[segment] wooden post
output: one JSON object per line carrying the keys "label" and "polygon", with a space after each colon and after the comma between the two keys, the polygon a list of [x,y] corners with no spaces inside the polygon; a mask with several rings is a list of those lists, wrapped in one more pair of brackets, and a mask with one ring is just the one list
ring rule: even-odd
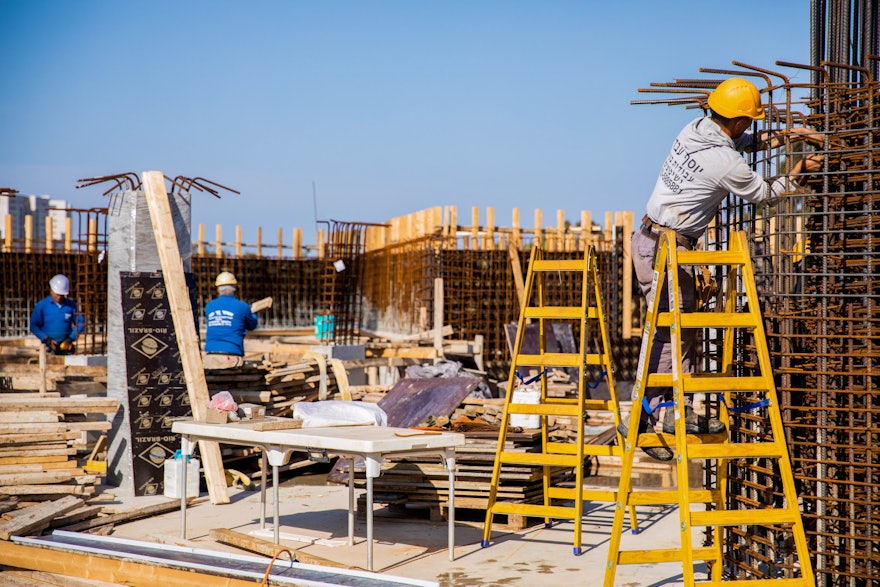
{"label": "wooden post", "polygon": [[222,237],[222,226],[219,224],[217,224],[215,234],[216,241],[215,246],[216,247],[215,254],[216,258],[223,258]]}
{"label": "wooden post", "polygon": [[53,244],[54,240],[53,235],[53,221],[52,217],[47,215],[45,219],[45,253],[52,253],[54,248]]}
{"label": "wooden post", "polygon": [[472,207],[471,232],[472,239],[471,246],[472,250],[479,250],[479,207]]}
{"label": "wooden post", "polygon": [[257,249],[256,253],[258,258],[262,258],[262,227],[258,226],[257,229]]}
{"label": "wooden post", "polygon": [[557,246],[556,250],[561,251],[565,250],[564,244],[565,226],[565,214],[564,210],[559,209],[557,212],[557,224],[556,228],[557,238]]}
{"label": "wooden post", "polygon": [[622,310],[623,314],[622,319],[622,338],[627,339],[632,338],[632,317],[633,305],[632,294],[633,284],[632,282],[633,270],[631,240],[633,234],[634,220],[634,216],[632,211],[623,212],[623,252],[622,283],[623,291]]}
{"label": "wooden post", "polygon": [[89,218],[88,220],[87,249],[89,252],[93,252],[97,250],[97,218]]}
{"label": "wooden post", "polygon": [[324,229],[318,229],[316,239],[317,256],[319,259],[323,259],[325,255],[324,233]]}
{"label": "wooden post", "polygon": [[534,213],[534,243],[538,246],[543,246],[542,225],[542,213],[541,209],[536,209]]}
{"label": "wooden post", "polygon": [[[142,174],[144,191],[154,232],[174,326],[193,416],[196,421],[205,421],[210,398],[201,359],[191,304],[184,278],[184,273],[162,171],[147,171]],[[229,503],[229,499],[221,453],[217,442],[198,441],[210,497],[213,504]]]}
{"label": "wooden post", "polygon": [[65,218],[65,240],[64,249],[66,253],[72,252],[72,220],[69,216]]}
{"label": "wooden post", "polygon": [[457,206],[451,206],[450,209],[449,226],[450,224],[450,235],[453,240],[452,246],[453,250],[457,248],[457,233],[458,229],[457,222]]}
{"label": "wooden post", "polygon": [[484,248],[487,250],[495,250],[495,228],[494,207],[487,207],[486,235],[484,239]]}
{"label": "wooden post", "polygon": [[584,251],[592,244],[592,228],[591,215],[590,211],[582,210],[581,213],[580,223],[581,229],[581,236],[580,249]]}
{"label": "wooden post", "polygon": [[608,211],[605,214],[605,226],[603,239],[604,241],[604,246],[610,248],[607,250],[613,250],[613,244],[612,240],[613,236],[613,217],[612,212]]}
{"label": "wooden post", "polygon": [[508,248],[515,289],[519,307],[523,307],[524,283],[518,249],[512,242]]}
{"label": "wooden post", "polygon": [[442,333],[444,320],[444,285],[443,278],[434,278],[434,346],[438,359],[444,358],[442,341],[443,335]]}
{"label": "wooden post", "polygon": [[4,236],[5,242],[4,246],[6,251],[8,252],[12,250],[13,237],[12,230],[13,226],[12,223],[12,214],[5,214],[5,231]]}
{"label": "wooden post", "polygon": [[520,212],[518,208],[514,208],[512,211],[512,231],[511,244],[519,250],[522,250],[522,238],[520,226]]}
{"label": "wooden post", "polygon": [[279,260],[283,258],[283,228],[279,227],[277,233],[278,242],[277,251],[277,256]]}
{"label": "wooden post", "polygon": [[32,252],[33,224],[33,219],[32,215],[25,215],[24,222],[25,220],[24,229],[24,237],[25,241],[24,248],[25,252],[28,253]]}
{"label": "wooden post", "polygon": [[298,227],[294,228],[293,237],[293,259],[300,259],[302,256],[302,229]]}
{"label": "wooden post", "polygon": [[197,254],[202,257],[205,253],[204,236],[204,224],[199,224],[198,228]]}
{"label": "wooden post", "polygon": [[47,390],[46,373],[47,375],[47,348],[45,344],[41,343],[40,345],[39,358],[39,393],[44,394]]}
{"label": "wooden post", "polygon": [[236,225],[235,230],[235,253],[236,257],[242,257],[242,230],[241,225]]}

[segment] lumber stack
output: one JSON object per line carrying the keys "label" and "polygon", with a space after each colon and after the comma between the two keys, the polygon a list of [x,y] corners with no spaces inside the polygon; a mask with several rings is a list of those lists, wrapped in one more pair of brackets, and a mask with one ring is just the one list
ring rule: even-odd
{"label": "lumber stack", "polygon": [[229,391],[237,403],[251,403],[265,406],[267,415],[279,416],[287,414],[294,403],[300,401],[312,401],[317,400],[323,383],[329,396],[337,391],[338,386],[332,369],[327,366],[323,370],[317,360],[300,360],[292,362],[264,362],[260,364],[246,363],[240,367],[227,369],[206,371],[206,380],[211,394],[221,391]]}
{"label": "lumber stack", "polygon": [[115,412],[117,403],[115,399],[84,397],[62,397],[57,393],[12,392],[0,394],[0,496],[14,496],[23,501],[43,501],[65,495],[89,496],[95,493],[95,486],[101,483],[101,477],[87,473],[77,465],[77,453],[89,446],[82,438],[89,432],[105,432],[110,426],[104,415]]}

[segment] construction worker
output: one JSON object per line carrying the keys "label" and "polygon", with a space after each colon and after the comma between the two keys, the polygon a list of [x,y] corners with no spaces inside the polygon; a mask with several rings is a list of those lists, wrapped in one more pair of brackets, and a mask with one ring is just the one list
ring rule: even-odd
{"label": "construction worker", "polygon": [[231,272],[221,272],[216,279],[217,297],[208,303],[205,308],[207,323],[204,362],[204,369],[215,369],[235,367],[243,365],[244,339],[247,331],[255,329],[258,323],[257,315],[251,311],[250,305],[234,296],[238,282]]}
{"label": "construction worker", "polygon": [[69,298],[70,286],[69,279],[64,275],[58,274],[49,279],[50,295],[38,302],[35,306],[30,318],[30,331],[45,345],[48,350],[57,355],[65,355],[74,352],[74,342],[78,334],[82,332],[84,324],[83,317],[77,313],[77,304]]}
{"label": "construction worker", "polygon": [[[721,201],[730,193],[752,203],[771,202],[794,188],[791,179],[784,177],[768,181],[750,168],[740,152],[778,146],[780,137],[762,133],[761,137],[745,132],[754,121],[764,118],[759,90],[750,82],[741,78],[730,78],[718,85],[708,98],[709,115],[688,123],[674,141],[647,204],[647,213],[632,238],[632,259],[641,289],[647,300],[651,290],[659,237],[666,229],[675,231],[679,250],[692,250],[712,220]],[[659,327],[655,330],[648,373],[669,373],[672,368],[671,339],[668,327]],[[671,388],[652,387],[645,390],[645,398],[651,410],[643,409],[638,432],[653,432],[661,402],[671,398]],[[691,396],[685,395],[685,420],[687,433],[718,433],[726,428],[718,419],[697,416],[691,404]],[[696,290],[692,266],[683,266],[679,270],[681,312],[696,311]],[[682,329],[682,373],[694,372],[696,330]],[[792,176],[816,171],[822,162],[819,155],[803,158],[792,170]],[[674,457],[671,447],[643,448],[651,458],[667,461]],[[663,433],[675,434],[674,411],[668,406],[663,415]],[[659,300],[659,312],[668,311],[667,284],[665,278]],[[817,136],[802,129],[790,129],[809,141]],[[621,424],[621,431],[624,435],[628,424]]]}

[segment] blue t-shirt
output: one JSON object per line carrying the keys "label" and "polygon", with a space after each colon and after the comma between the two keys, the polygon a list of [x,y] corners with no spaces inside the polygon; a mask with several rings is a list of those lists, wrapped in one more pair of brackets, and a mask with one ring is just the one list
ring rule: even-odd
{"label": "blue t-shirt", "polygon": [[205,348],[205,353],[219,353],[240,356],[244,356],[244,338],[246,331],[255,329],[258,322],[257,316],[250,311],[250,305],[231,295],[220,295],[206,305],[205,310],[207,325]]}
{"label": "blue t-shirt", "polygon": [[38,302],[31,315],[30,322],[30,331],[43,342],[47,337],[60,342],[67,338],[75,340],[77,334],[83,331],[83,317],[76,312],[77,308],[76,303],[68,298],[62,298],[60,302],[56,304],[50,295]]}

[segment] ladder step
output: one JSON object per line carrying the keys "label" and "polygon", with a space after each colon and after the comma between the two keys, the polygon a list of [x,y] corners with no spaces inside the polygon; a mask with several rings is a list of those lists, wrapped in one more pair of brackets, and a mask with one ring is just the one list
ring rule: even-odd
{"label": "ladder step", "polygon": [[[683,551],[679,548],[674,549],[632,550],[618,551],[618,564],[635,564],[650,563],[681,562],[683,559]],[[711,547],[692,548],[693,560],[710,561],[718,560],[720,555],[718,549]]]}
{"label": "ladder step", "polygon": [[701,587],[705,585],[724,587],[732,586],[749,587],[773,587],[792,586],[815,587],[816,584],[814,580],[801,577],[802,578],[787,578],[755,579],[727,580],[719,581],[699,581]]}
{"label": "ladder step", "polygon": [[[581,499],[586,500],[612,502],[616,501],[616,490],[589,488],[584,487],[581,492]],[[578,496],[578,491],[574,488],[568,488],[555,486],[549,488],[547,495],[552,499],[558,499],[575,500]]]}
{"label": "ladder step", "polygon": [[733,251],[677,251],[677,255],[678,265],[745,265],[749,260],[745,253]]}
{"label": "ladder step", "polygon": [[[566,319],[579,320],[583,318],[585,313],[583,308],[579,306],[535,306],[524,308],[524,314],[527,318],[546,319]],[[595,307],[589,307],[586,312],[589,319],[595,319],[599,316]]]}
{"label": "ladder step", "polygon": [[502,464],[525,464],[541,466],[576,467],[582,464],[576,455],[537,453],[507,452],[501,452],[499,459]]}
{"label": "ladder step", "polygon": [[579,417],[583,414],[577,405],[552,404],[548,403],[538,404],[529,404],[509,403],[507,409],[508,413],[513,414],[540,415],[551,415],[562,416]]}
{"label": "ladder step", "polygon": [[578,353],[545,353],[536,355],[519,354],[515,358],[515,363],[517,366],[522,365],[546,367],[579,367],[582,365],[598,365],[602,364],[601,359],[598,355],[582,355]]}
{"label": "ladder step", "polygon": [[740,510],[723,510],[696,512],[690,512],[691,524],[697,526],[727,526],[760,525],[765,526],[777,524],[795,523],[800,520],[799,512],[786,509],[762,509]]}
{"label": "ladder step", "polygon": [[[712,373],[705,373],[701,374],[682,374],[682,385],[684,393],[709,392],[745,392],[768,391],[772,385],[772,379],[768,377],[752,376],[733,377],[724,374]],[[648,374],[647,387],[672,387],[672,377],[670,373]]]}
{"label": "ladder step", "polygon": [[[755,317],[751,314],[739,312],[728,313],[718,312],[682,312],[680,315],[681,324],[682,328],[756,328],[757,326]],[[657,325],[663,327],[669,327],[672,321],[672,314],[668,312],[658,313],[657,320]]]}
{"label": "ladder step", "polygon": [[[622,456],[622,448],[616,445],[598,444],[584,444],[582,448],[584,456]],[[577,454],[578,445],[575,443],[548,443],[547,448],[547,453],[573,455]]]}
{"label": "ladder step", "polygon": [[[631,492],[626,504],[639,506],[646,505],[659,505],[678,504],[679,496],[677,490],[646,490]],[[720,489],[693,489],[688,492],[688,500],[693,503],[720,503],[722,496]]]}
{"label": "ladder step", "polygon": [[[676,445],[675,435],[659,432],[639,434],[637,441],[637,447],[657,447],[666,446],[674,449]],[[688,453],[690,457],[693,451],[693,447],[704,444],[709,444],[715,446],[721,445],[728,437],[727,432],[721,432],[714,434],[686,434],[686,441],[688,448]]]}
{"label": "ladder step", "polygon": [[582,512],[573,507],[555,506],[546,506],[542,504],[532,504],[501,502],[495,502],[491,508],[491,514],[506,514],[523,515],[527,516],[569,519],[574,519],[582,515]]}
{"label": "ladder step", "polygon": [[727,443],[715,444],[705,443],[687,447],[688,459],[723,459],[746,458],[782,458],[786,450],[785,446],[781,446],[772,442],[756,442],[754,443]]}
{"label": "ladder step", "polygon": [[529,271],[569,271],[584,272],[587,266],[584,259],[576,260],[547,260],[539,259],[531,262],[529,266]]}

